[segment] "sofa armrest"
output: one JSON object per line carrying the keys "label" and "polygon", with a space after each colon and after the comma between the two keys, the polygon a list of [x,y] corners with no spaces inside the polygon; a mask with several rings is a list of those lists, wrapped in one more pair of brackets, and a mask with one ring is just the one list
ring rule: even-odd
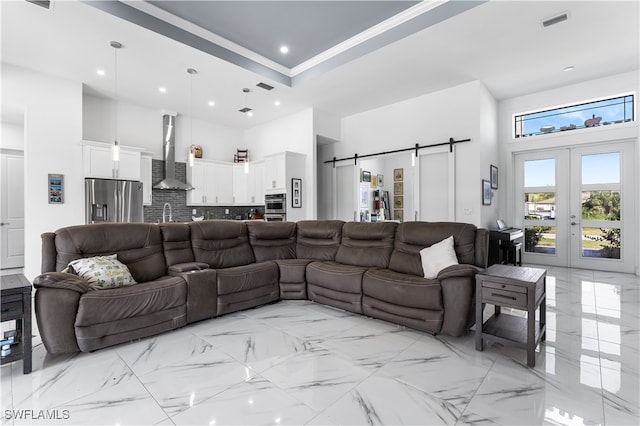
{"label": "sofa armrest", "polygon": [[454,337],[464,335],[473,324],[475,317],[475,275],[483,269],[467,264],[449,266],[439,273],[438,279],[441,283],[443,303],[444,307],[444,318],[442,327],[440,332]]}
{"label": "sofa armrest", "polygon": [[44,288],[69,290],[77,292],[81,294],[91,290],[87,281],[81,277],[73,274],[62,272],[48,272],[38,276],[34,279],[33,284],[36,289]]}
{"label": "sofa armrest", "polygon": [[169,272],[169,275],[176,276],[181,276],[182,273],[184,273],[209,269],[209,265],[207,263],[199,262],[186,262],[188,263],[183,263],[172,265],[168,268]]}
{"label": "sofa armrest", "polygon": [[179,273],[174,271],[170,271],[170,275],[179,276],[185,280],[187,284],[187,323],[191,323],[205,319],[211,318],[217,316],[217,271],[214,269],[205,269],[201,270],[193,270]]}
{"label": "sofa armrest", "polygon": [[484,270],[473,265],[465,264],[456,264],[443,269],[438,273],[437,280],[444,280],[448,278],[457,277],[469,277],[474,278],[477,273],[478,273]]}

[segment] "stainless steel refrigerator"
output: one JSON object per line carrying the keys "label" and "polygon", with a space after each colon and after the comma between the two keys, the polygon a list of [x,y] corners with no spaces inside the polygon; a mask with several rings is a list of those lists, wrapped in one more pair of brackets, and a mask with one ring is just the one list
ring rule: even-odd
{"label": "stainless steel refrigerator", "polygon": [[87,224],[104,222],[143,222],[143,202],[142,183],[137,181],[85,178],[85,221]]}

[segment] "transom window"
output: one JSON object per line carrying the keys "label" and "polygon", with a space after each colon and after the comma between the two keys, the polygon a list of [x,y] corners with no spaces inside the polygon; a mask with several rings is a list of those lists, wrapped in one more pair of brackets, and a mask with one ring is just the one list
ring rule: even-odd
{"label": "transom window", "polygon": [[514,138],[521,138],[580,129],[618,124],[626,122],[634,121],[634,94],[630,94],[621,96],[576,104],[518,115],[514,119]]}

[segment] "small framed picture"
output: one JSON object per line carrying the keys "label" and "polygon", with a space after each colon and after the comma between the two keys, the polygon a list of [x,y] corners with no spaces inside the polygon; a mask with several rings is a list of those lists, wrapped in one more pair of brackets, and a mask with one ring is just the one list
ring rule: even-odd
{"label": "small framed picture", "polygon": [[48,174],[48,204],[64,204],[64,195],[63,191],[64,181],[64,175],[60,174]]}
{"label": "small framed picture", "polygon": [[371,172],[369,171],[362,171],[362,177],[361,181],[363,182],[370,183],[371,181]]}
{"label": "small framed picture", "polygon": [[376,188],[378,186],[377,179],[377,175],[372,175],[371,178],[370,186],[373,188]]}
{"label": "small framed picture", "polygon": [[379,187],[383,187],[384,185],[384,176],[382,174],[378,174],[377,177],[377,186]]}
{"label": "small framed picture", "polygon": [[398,169],[394,169],[394,182],[402,181],[403,179],[403,168],[396,168]]}
{"label": "small framed picture", "polygon": [[302,206],[301,182],[301,178],[292,178],[292,207],[295,208],[301,208]]}
{"label": "small framed picture", "polygon": [[404,207],[403,204],[403,196],[394,196],[394,208],[397,209],[401,209]]}
{"label": "small framed picture", "polygon": [[394,182],[394,195],[403,195],[403,182]]}
{"label": "small framed picture", "polygon": [[360,186],[360,198],[359,196],[360,202],[360,207],[364,208],[369,207],[369,191],[367,186]]}
{"label": "small framed picture", "polygon": [[403,209],[396,209],[395,211],[394,209],[394,214],[393,219],[402,222],[403,220]]}
{"label": "small framed picture", "polygon": [[492,191],[491,186],[491,182],[488,180],[483,179],[482,182],[482,204],[485,205],[491,205]]}
{"label": "small framed picture", "polygon": [[490,165],[490,176],[491,188],[494,189],[498,189],[498,167],[493,165]]}

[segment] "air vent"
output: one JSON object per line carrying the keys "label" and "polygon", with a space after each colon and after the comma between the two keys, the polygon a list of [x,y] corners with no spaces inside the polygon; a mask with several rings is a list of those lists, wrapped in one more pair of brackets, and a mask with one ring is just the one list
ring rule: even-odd
{"label": "air vent", "polygon": [[53,6],[53,0],[25,0],[28,2],[42,7],[48,10],[52,10]]}
{"label": "air vent", "polygon": [[545,20],[542,22],[543,27],[548,27],[552,25],[554,25],[567,20],[568,19],[568,15],[567,13],[563,13],[561,14],[556,16]]}
{"label": "air vent", "polygon": [[244,113],[246,113],[252,110],[251,108],[245,107],[241,109],[240,108],[239,112]]}
{"label": "air vent", "polygon": [[256,86],[266,90],[269,91],[273,89],[274,89],[274,87],[263,82],[259,82]]}

